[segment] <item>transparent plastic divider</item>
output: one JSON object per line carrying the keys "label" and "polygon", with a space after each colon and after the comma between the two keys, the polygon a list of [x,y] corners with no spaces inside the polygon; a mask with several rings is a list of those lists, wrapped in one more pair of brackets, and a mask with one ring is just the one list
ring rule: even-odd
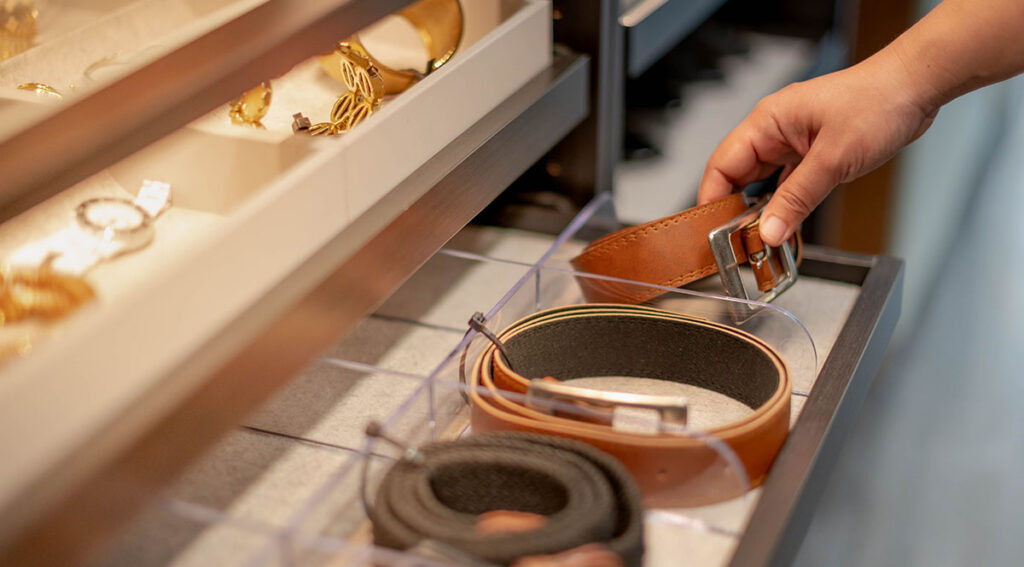
{"label": "transparent plastic divider", "polygon": [[[394,294],[376,310],[370,319],[412,323],[461,334],[466,328],[467,322],[473,313],[501,301],[503,295],[527,275],[534,263],[491,258],[472,250],[467,251],[442,249],[429,260]],[[426,365],[415,370],[423,374],[429,374],[456,343],[457,339],[451,341]]]}
{"label": "transparent plastic divider", "polygon": [[[110,565],[193,565],[212,564],[228,566],[241,566],[248,562],[255,550],[270,549],[281,527],[262,520],[233,516],[209,506],[170,498],[162,498],[152,504],[131,524],[103,550],[103,554],[89,563],[90,567],[100,567]],[[264,555],[266,564],[279,556]]]}
{"label": "transparent plastic divider", "polygon": [[[364,497],[372,504],[381,479],[393,462],[393,458],[381,456],[387,443],[368,441],[359,458],[341,470],[318,490],[302,514],[293,517],[290,527],[282,529],[247,565],[265,565],[269,556],[284,556],[284,565],[368,565],[389,566],[412,565],[450,565],[458,562],[433,561],[393,550],[373,546],[368,517],[363,508]],[[406,436],[401,442],[420,439],[425,444],[436,438],[456,438],[465,433],[465,421],[451,420],[444,429],[437,423],[433,428],[420,428],[431,419],[431,406],[437,405],[438,398],[460,398],[465,388],[441,378],[432,399],[429,388],[423,388],[403,406],[403,414],[394,416],[385,432],[391,439],[405,432]],[[725,445],[717,445],[722,455],[718,469],[736,485],[732,490],[745,491],[746,480],[741,467],[735,468],[735,458]],[[682,531],[720,535],[721,530],[693,521],[685,525],[669,522],[664,524]],[[567,404],[559,410],[565,414],[580,410],[575,406]],[[684,561],[679,565],[698,565]]]}
{"label": "transparent plastic divider", "polygon": [[[184,564],[255,565],[291,565],[295,527],[313,516],[319,503],[339,490],[338,485],[360,473],[367,454],[376,464],[391,462],[401,451],[383,444],[374,446],[375,453],[368,453],[370,446],[362,434],[366,422],[377,419],[371,411],[369,416],[353,415],[351,427],[358,429],[358,445],[348,447],[309,437],[243,425],[231,433],[207,455],[187,470],[182,480],[170,488],[169,494],[148,509],[111,545],[97,564],[154,564],[180,561]],[[325,357],[313,363],[335,369],[338,380],[357,382],[361,377],[407,384],[414,391],[428,379],[425,375],[385,369],[366,364]],[[368,554],[364,545],[344,543],[342,538],[335,538],[333,548]],[[366,520],[361,511],[349,524],[358,527]],[[381,419],[406,401],[398,398],[389,410],[380,414]],[[174,544],[156,545],[166,541]]]}
{"label": "transparent plastic divider", "polygon": [[[487,266],[518,267],[523,273],[485,314],[486,325],[496,332],[521,317],[551,307],[585,303],[577,285],[577,277],[611,281],[619,285],[655,288],[664,294],[645,305],[708,320],[755,335],[776,349],[788,361],[795,388],[813,379],[817,356],[808,332],[793,315],[775,306],[723,297],[712,293],[655,286],[572,271],[566,261],[578,246],[572,240],[610,196],[603,194],[586,206],[536,263],[502,260],[463,250],[443,249],[436,257],[461,260],[485,270]],[[264,550],[251,558],[255,564],[280,555],[286,564],[332,564],[381,565],[432,564],[427,560],[373,547],[362,495],[371,499],[386,469],[403,451],[379,440],[366,440],[355,457],[323,483]],[[463,329],[464,337],[428,375],[381,370],[396,378],[419,381],[415,387],[381,424],[387,436],[409,446],[456,438],[469,432],[469,386],[460,378],[482,349],[485,341],[476,331],[446,320],[449,330]],[[729,542],[741,533],[756,496],[741,462],[728,445],[703,429],[724,418],[720,415],[703,415],[697,410],[694,423],[674,432],[702,442],[717,456],[711,469],[721,482],[730,482],[738,496],[699,506],[648,508],[644,519],[652,533],[675,533],[694,545],[704,540],[729,551]],[[758,314],[741,326],[732,321],[730,305],[737,302],[760,307]],[[581,415],[579,405],[555,402],[552,407],[562,416]],[[371,365],[334,358],[324,361],[348,369],[371,370]],[[505,394],[510,403],[526,403],[521,394]],[[732,407],[729,412],[743,412],[742,408]]]}
{"label": "transparent plastic divider", "polygon": [[[469,431],[469,408],[465,397],[471,390],[462,377],[487,343],[476,331],[468,330],[462,341],[395,411],[383,424],[388,436],[412,447],[439,440],[454,439]],[[675,433],[702,441],[718,458],[706,468],[715,475],[717,484],[731,483],[734,497],[687,507],[650,508],[645,521],[657,532],[677,530],[691,541],[699,541],[694,534],[705,534],[719,545],[741,533],[755,494],[749,490],[749,480],[737,457],[728,445],[702,429],[721,421],[722,399],[710,415],[702,415],[698,408],[694,415],[697,426],[677,428]],[[805,329],[789,313],[768,304],[748,323],[737,325],[731,321],[729,301],[738,301],[698,292],[666,288],[664,296],[652,302],[652,306],[701,318],[757,335],[789,359],[798,361],[789,368],[794,378],[813,372],[815,366],[814,347]],[[569,270],[535,265],[487,314],[487,326],[496,332],[522,316],[550,307],[583,303],[575,278],[598,277]],[[349,534],[330,526],[336,522],[330,517],[360,504],[360,494],[350,488],[337,497],[310,499],[319,521],[309,522],[313,514],[293,523],[292,542],[297,553],[310,551],[311,546],[323,551],[334,545],[351,552]],[[371,498],[388,462],[372,455],[366,491]],[[576,404],[554,402],[553,407],[559,415],[584,417],[584,413]],[[380,441],[364,446],[364,454],[396,456],[394,447],[384,450]],[[373,563],[390,565],[403,556],[383,551],[374,556]],[[523,394],[508,393],[503,396],[508,402],[526,404]],[[728,409],[734,416],[746,410],[734,405]],[[360,534],[360,544],[371,545],[365,532]],[[465,259],[474,259],[470,253],[451,252]],[[496,261],[481,256],[474,258],[480,262]],[[360,555],[356,563],[367,561],[366,555]],[[477,389],[477,393],[485,397],[490,393]]]}
{"label": "transparent plastic divider", "polygon": [[[362,508],[361,488],[364,466],[369,466],[371,481],[378,476],[380,471],[402,454],[402,449],[382,443],[373,443],[360,434],[360,444],[350,449],[351,456],[334,469],[310,491],[301,504],[288,514],[276,528],[275,536],[249,558],[245,565],[250,566],[273,564],[268,558],[281,557],[281,565],[308,564],[300,557],[307,551],[323,554],[323,549],[330,549],[334,557],[340,555],[360,561],[373,553],[364,542],[350,540],[366,522],[366,516]],[[416,397],[429,377],[413,373],[385,369],[359,362],[327,357],[318,361],[342,371],[385,377],[397,383],[407,383],[412,387],[413,395],[394,403],[399,410]],[[355,420],[360,431],[365,430],[367,424],[377,419]],[[335,557],[332,564],[339,560]]]}
{"label": "transparent plastic divider", "polygon": [[[533,272],[533,293],[510,298],[511,310],[524,315],[532,307],[535,312],[543,306],[550,307],[588,303],[583,296],[577,281],[584,280],[614,284],[618,290],[656,290],[660,295],[639,305],[702,318],[755,336],[768,343],[780,353],[786,361],[792,376],[794,391],[807,393],[813,383],[817,366],[817,352],[811,335],[798,318],[788,311],[772,304],[729,297],[707,292],[641,283],[624,279],[581,272],[556,266],[542,266]],[[735,305],[744,305],[756,309],[755,314],[740,323],[734,319]]]}
{"label": "transparent plastic divider", "polygon": [[[765,304],[755,317],[740,326],[732,320],[730,302],[738,301],[705,293],[663,287],[664,295],[645,305],[700,318],[754,335],[774,348],[787,362],[795,389],[799,383],[813,381],[816,365],[816,356],[813,343],[805,328],[787,311]],[[520,287],[488,321],[488,326],[493,332],[497,332],[524,316],[540,310],[559,306],[585,304],[576,282],[576,278],[600,278],[595,276],[558,268],[537,267],[531,281]],[[743,490],[734,498],[692,506],[662,508],[648,520],[710,532],[737,535],[742,532],[757,497],[756,491]],[[716,427],[743,417],[751,410],[738,402],[706,392],[658,388],[639,392],[674,394],[679,392],[691,399],[690,421],[694,429],[689,434],[696,437],[707,427]],[[738,459],[725,445],[709,434],[709,444],[717,442],[723,446],[719,452],[723,463],[734,464]],[[604,385],[622,391],[637,391],[638,383],[632,379]],[[478,338],[473,338],[467,358],[475,358],[472,349],[482,348]],[[619,280],[620,284],[651,287]],[[587,386],[600,386],[600,380]],[[640,389],[654,384],[639,384]]]}
{"label": "transparent plastic divider", "polygon": [[[806,396],[810,391],[816,377],[817,348],[809,332],[798,318],[787,310],[776,305],[726,296],[718,276],[711,276],[692,284],[685,289],[635,282],[619,278],[589,274],[584,276],[605,286],[613,287],[621,291],[635,285],[639,289],[655,289],[666,293],[646,304],[675,311],[695,313],[708,309],[704,307],[687,307],[684,303],[696,304],[705,300],[712,306],[717,301],[726,301],[716,305],[743,304],[760,307],[770,306],[775,314],[783,314],[802,329],[800,333],[792,333],[793,326],[775,315],[767,316],[757,315],[743,325],[737,324],[719,308],[712,308],[718,315],[713,320],[750,332],[770,342],[783,353],[791,367],[810,368],[809,372],[794,372],[793,392]],[[577,215],[561,234],[552,248],[538,263],[538,270],[577,274],[570,261],[586,247],[587,241],[603,235],[616,227],[606,219],[598,218],[596,214],[604,204],[604,195],[599,195]],[[741,266],[740,275],[747,290],[756,290],[757,286],[749,267]],[[564,291],[571,296],[577,291],[577,286],[565,286]],[[792,348],[782,348],[786,343],[795,343]],[[566,301],[575,301],[579,298],[568,297]]]}

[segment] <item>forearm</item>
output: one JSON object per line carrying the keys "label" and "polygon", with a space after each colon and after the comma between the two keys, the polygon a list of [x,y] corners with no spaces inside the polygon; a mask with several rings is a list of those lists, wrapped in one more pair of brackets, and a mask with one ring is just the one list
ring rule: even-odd
{"label": "forearm", "polygon": [[944,104],[970,91],[1011,77],[1024,71],[1024,0],[945,0],[916,24],[882,50],[862,63],[869,68],[888,68],[907,80],[902,87],[925,112],[931,114]]}
{"label": "forearm", "polygon": [[762,100],[748,117],[723,140],[710,158],[701,183],[699,199],[702,204],[722,198],[741,186],[782,167],[781,184],[762,214],[761,237],[772,246],[783,242],[836,185],[852,180],[880,166],[927,129],[941,106],[964,93],[1024,72],[1024,0],[946,0],[880,52],[852,67],[790,86]]}

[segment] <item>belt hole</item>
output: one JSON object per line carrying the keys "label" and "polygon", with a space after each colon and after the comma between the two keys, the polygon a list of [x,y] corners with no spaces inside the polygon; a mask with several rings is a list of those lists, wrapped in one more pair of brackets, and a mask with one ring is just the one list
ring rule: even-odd
{"label": "belt hole", "polygon": [[668,477],[668,470],[664,468],[660,468],[656,474],[656,478],[659,482],[663,482],[667,481]]}

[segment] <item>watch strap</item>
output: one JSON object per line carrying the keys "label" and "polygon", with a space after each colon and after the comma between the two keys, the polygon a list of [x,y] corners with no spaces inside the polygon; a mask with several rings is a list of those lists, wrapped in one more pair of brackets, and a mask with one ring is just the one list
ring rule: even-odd
{"label": "watch strap", "polygon": [[155,219],[171,205],[171,196],[170,185],[164,182],[149,180],[148,179],[143,181],[137,196],[133,202],[145,211],[151,217]]}

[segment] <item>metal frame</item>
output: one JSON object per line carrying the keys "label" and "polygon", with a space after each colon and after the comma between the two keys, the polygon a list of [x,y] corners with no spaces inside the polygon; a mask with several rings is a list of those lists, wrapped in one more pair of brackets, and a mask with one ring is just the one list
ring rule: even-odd
{"label": "metal frame", "polygon": [[554,34],[556,42],[567,46],[576,52],[587,54],[593,61],[591,80],[591,97],[594,112],[559,145],[548,159],[562,187],[580,207],[591,200],[595,194],[613,190],[614,167],[620,161],[625,112],[624,32],[618,21],[620,0],[553,0],[555,15]]}
{"label": "metal frame", "polygon": [[806,246],[800,274],[860,285],[862,290],[825,363],[798,419],[764,483],[760,499],[740,540],[730,565],[736,567],[791,564],[799,549],[821,495],[874,377],[877,373],[899,317],[903,277],[903,261],[889,257],[852,254]]}
{"label": "metal frame", "polygon": [[[391,209],[387,202],[378,204],[327,244],[193,357],[170,371],[162,385],[203,370],[214,356],[216,370],[181,402],[158,416],[153,426],[127,433],[120,424],[137,422],[135,415],[123,416],[36,482],[63,494],[58,505],[40,510],[30,489],[5,515],[0,543],[0,564],[33,565],[78,564],[96,550],[112,533],[188,463],[227,432],[316,355],[354,327],[466,223],[588,114],[588,57],[560,53],[553,64],[438,153],[386,196],[385,201],[406,199],[431,187],[398,217],[382,220],[373,208]],[[353,254],[347,255],[346,237],[371,230],[378,234]],[[127,449],[98,457],[92,446],[106,446],[130,433]]]}
{"label": "metal frame", "polygon": [[629,7],[618,20],[626,30],[626,44],[627,50],[626,61],[628,76],[633,77],[639,76],[683,38],[693,31],[721,6],[726,0],[643,0]]}

